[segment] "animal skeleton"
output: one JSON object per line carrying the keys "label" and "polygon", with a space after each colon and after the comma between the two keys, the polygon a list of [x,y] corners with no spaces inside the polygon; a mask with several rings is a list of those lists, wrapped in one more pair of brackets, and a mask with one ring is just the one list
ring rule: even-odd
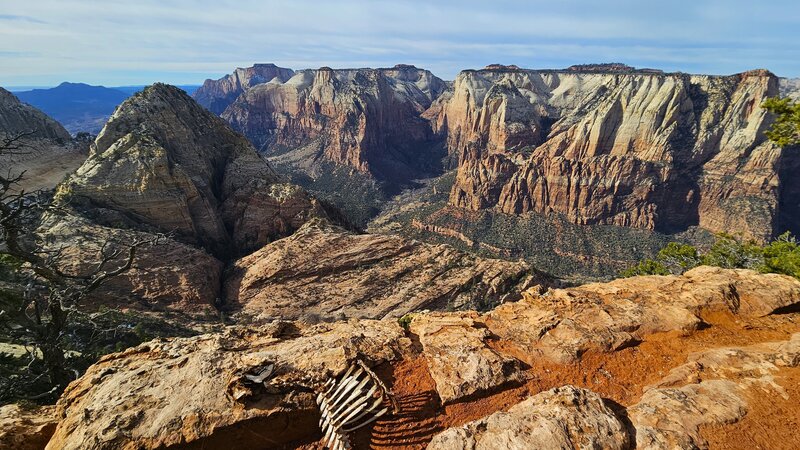
{"label": "animal skeleton", "polygon": [[391,405],[391,409],[396,410],[397,408],[391,393],[376,375],[362,361],[358,360],[349,368],[338,382],[331,378],[325,384],[321,393],[316,397],[321,413],[320,427],[324,435],[323,441],[329,450],[343,450],[352,448],[346,434],[372,423],[390,410],[390,406],[386,405],[387,400]]}

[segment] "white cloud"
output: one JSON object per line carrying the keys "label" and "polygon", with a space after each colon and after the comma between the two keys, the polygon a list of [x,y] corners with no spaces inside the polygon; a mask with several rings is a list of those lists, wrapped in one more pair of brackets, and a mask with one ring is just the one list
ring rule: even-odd
{"label": "white cloud", "polygon": [[199,82],[207,76],[220,76],[238,66],[248,66],[255,62],[270,62],[295,68],[326,66],[341,67],[387,66],[400,62],[418,64],[450,79],[461,69],[497,62],[533,67],[557,67],[574,63],[616,61],[693,72],[730,73],[764,66],[782,75],[800,76],[800,33],[795,25],[800,22],[800,5],[785,0],[766,2],[705,0],[661,2],[623,0],[601,1],[432,1],[287,1],[225,0],[131,1],[51,0],[21,1],[0,0],[0,85],[54,84],[64,79],[106,84],[147,83],[158,80],[177,83]]}

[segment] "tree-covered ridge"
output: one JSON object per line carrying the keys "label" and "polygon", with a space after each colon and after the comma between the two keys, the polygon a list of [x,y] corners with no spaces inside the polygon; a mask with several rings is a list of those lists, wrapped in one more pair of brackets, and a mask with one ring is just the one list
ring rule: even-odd
{"label": "tree-covered ridge", "polygon": [[781,98],[768,98],[761,106],[777,116],[770,130],[766,131],[767,137],[778,145],[783,147],[800,144],[800,102],[793,102],[789,97]]}
{"label": "tree-covered ridge", "polygon": [[718,235],[714,244],[706,251],[702,251],[691,245],[673,242],[662,248],[654,259],[647,259],[622,272],[620,276],[627,277],[641,275],[660,275],[681,274],[697,266],[706,265],[727,268],[744,268],[756,270],[763,273],[776,273],[788,275],[800,279],[800,246],[795,238],[787,232],[768,244],[760,245],[754,242],[744,242],[730,235],[724,234]]}

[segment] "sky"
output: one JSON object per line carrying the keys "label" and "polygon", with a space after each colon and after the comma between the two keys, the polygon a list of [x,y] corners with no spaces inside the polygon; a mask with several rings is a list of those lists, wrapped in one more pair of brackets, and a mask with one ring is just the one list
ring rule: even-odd
{"label": "sky", "polygon": [[156,81],[178,84],[200,84],[207,78],[219,78],[235,68],[270,62],[295,69],[330,67],[384,67],[403,63],[425,68],[444,79],[453,79],[461,69],[479,68],[491,63],[512,64],[527,68],[560,68],[583,63],[620,62],[634,66],[693,73],[730,74],[756,68],[767,68],[780,76],[800,77],[800,1],[794,0],[605,0],[601,1],[445,0],[341,0],[315,1],[293,0],[0,0],[0,86],[51,86],[66,81],[112,86],[149,84]]}

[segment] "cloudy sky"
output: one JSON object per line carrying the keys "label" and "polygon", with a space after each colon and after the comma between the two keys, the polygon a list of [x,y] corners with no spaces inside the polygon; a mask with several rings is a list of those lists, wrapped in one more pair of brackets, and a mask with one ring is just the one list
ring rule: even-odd
{"label": "cloudy sky", "polygon": [[800,3],[796,0],[603,0],[529,0],[440,0],[344,1],[210,0],[0,0],[0,86],[53,85],[66,80],[108,85],[148,84],[157,80],[177,84],[195,84],[256,62],[270,62],[297,69],[326,65],[334,67],[375,67],[406,63],[428,68],[441,77],[452,79],[461,68],[480,68],[491,63],[515,64],[530,68],[559,68],[579,63],[622,62],[635,66],[696,73],[729,74],[763,66],[782,76],[800,77]]}

